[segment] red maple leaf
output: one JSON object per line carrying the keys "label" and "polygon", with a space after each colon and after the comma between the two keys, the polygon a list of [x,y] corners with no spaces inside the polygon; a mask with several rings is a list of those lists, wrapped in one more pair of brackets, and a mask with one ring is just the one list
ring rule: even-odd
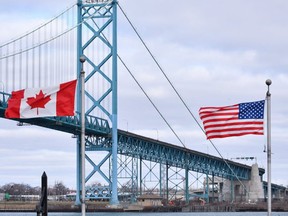
{"label": "red maple leaf", "polygon": [[45,105],[51,100],[50,95],[49,95],[45,97],[45,93],[44,95],[41,89],[39,93],[40,94],[36,94],[36,97],[31,97],[27,98],[26,104],[27,103],[31,108],[32,109],[37,108],[37,116],[38,114],[38,108],[45,108]]}

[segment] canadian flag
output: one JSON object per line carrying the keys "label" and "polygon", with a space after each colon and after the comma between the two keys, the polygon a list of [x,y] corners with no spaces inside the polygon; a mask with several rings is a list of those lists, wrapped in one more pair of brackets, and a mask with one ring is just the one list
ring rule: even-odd
{"label": "canadian flag", "polygon": [[73,81],[62,83],[56,86],[43,88],[31,88],[15,91],[13,91],[11,96],[8,102],[8,106],[5,112],[5,118],[33,118],[37,117],[58,116],[74,116],[75,114],[74,110],[75,104],[75,93],[77,80],[73,80]]}

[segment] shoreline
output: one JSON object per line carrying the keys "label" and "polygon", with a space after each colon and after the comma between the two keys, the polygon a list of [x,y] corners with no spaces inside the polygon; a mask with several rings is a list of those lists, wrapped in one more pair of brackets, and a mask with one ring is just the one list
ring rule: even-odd
{"label": "shoreline", "polygon": [[[249,204],[247,203],[221,203],[213,204],[197,205],[173,206],[148,206],[140,208],[131,209],[127,208],[111,208],[107,207],[109,203],[105,202],[86,202],[86,212],[267,212],[267,202]],[[36,212],[37,201],[6,201],[4,202],[0,202],[0,212]],[[76,205],[75,205],[74,201],[48,201],[48,212],[81,212],[81,207]],[[277,203],[272,203],[272,212],[288,212],[288,202],[281,202]]]}

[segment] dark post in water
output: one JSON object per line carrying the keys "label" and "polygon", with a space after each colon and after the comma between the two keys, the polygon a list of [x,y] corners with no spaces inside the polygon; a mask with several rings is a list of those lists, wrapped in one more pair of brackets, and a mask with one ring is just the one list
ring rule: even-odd
{"label": "dark post in water", "polygon": [[41,197],[40,201],[36,207],[37,212],[37,216],[48,216],[47,198],[47,176],[45,172],[42,174],[41,183]]}

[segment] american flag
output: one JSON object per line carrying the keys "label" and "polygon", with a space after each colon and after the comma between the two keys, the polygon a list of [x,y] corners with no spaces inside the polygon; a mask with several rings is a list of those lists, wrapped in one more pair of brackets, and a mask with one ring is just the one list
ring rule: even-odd
{"label": "american flag", "polygon": [[199,112],[200,117],[203,122],[204,128],[206,133],[207,139],[219,138],[223,138],[233,136],[239,136],[251,134],[258,135],[264,135],[264,108],[265,100],[261,100],[261,101],[242,103],[229,106],[219,107],[200,107]]}

